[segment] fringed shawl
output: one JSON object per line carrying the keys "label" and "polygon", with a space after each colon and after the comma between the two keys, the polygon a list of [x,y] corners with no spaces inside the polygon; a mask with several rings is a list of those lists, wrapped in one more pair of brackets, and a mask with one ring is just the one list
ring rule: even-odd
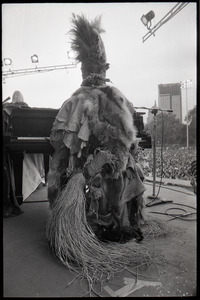
{"label": "fringed shawl", "polygon": [[63,142],[70,150],[71,154],[79,153],[81,156],[81,149],[86,146],[90,136],[92,134],[97,138],[102,146],[109,144],[109,140],[119,142],[128,149],[136,141],[136,129],[133,124],[133,115],[135,111],[131,104],[116,88],[109,86],[102,86],[98,88],[84,87],[79,88],[72,96],[72,97],[65,101],[58,113],[54,122],[51,135],[51,143],[56,148],[57,139],[61,134]]}

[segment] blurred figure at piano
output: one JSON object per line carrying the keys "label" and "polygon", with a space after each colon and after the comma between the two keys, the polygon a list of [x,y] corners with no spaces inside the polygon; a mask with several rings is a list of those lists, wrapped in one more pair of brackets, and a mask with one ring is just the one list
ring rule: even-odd
{"label": "blurred figure at piano", "polygon": [[[45,176],[44,165],[43,154],[37,153],[38,154],[30,153],[24,153],[23,166],[23,182],[22,186],[23,194],[23,201],[34,191],[39,187],[41,183],[45,186]],[[9,217],[18,215],[22,213],[19,205],[15,197],[15,184],[14,173],[12,165],[12,160],[10,156],[6,151],[5,147],[3,147],[3,158],[4,170],[5,174],[3,187],[4,191],[3,193],[4,199],[4,217]],[[10,97],[6,98],[3,102],[3,134],[9,133],[10,127],[10,117],[13,110],[17,108],[29,107],[27,103],[24,101],[24,97],[20,91],[15,91],[12,96],[12,102],[7,102],[11,99]]]}
{"label": "blurred figure at piano", "polygon": [[20,91],[16,91],[13,93],[12,100],[12,104],[19,106],[27,106],[28,108],[28,104],[24,102],[24,100],[23,96]]}
{"label": "blurred figure at piano", "polygon": [[12,103],[8,102],[11,98],[12,97],[7,97],[3,102],[3,132],[7,132],[9,128],[9,125],[10,115],[13,109],[13,108],[18,107],[28,107],[28,104],[24,102],[24,99],[22,93],[19,91],[15,91],[13,94],[12,99]]}

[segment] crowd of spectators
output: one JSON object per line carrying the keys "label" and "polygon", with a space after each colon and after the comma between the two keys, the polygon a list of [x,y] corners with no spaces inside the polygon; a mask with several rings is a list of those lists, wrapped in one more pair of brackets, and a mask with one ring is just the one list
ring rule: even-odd
{"label": "crowd of spectators", "polygon": [[[156,149],[156,177],[161,177],[166,178],[186,180],[191,180],[191,164],[196,158],[196,148],[185,148],[181,147],[183,148],[178,148],[174,149],[168,148],[162,150],[162,162],[161,159],[161,149]],[[153,148],[149,149],[140,149],[138,152],[138,161],[141,165],[143,169],[145,176],[153,176]]]}

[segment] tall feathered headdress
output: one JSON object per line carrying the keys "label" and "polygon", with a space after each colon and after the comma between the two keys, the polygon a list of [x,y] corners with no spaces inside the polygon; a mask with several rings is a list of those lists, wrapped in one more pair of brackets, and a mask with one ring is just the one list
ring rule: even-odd
{"label": "tall feathered headdress", "polygon": [[100,35],[104,31],[101,26],[101,16],[97,17],[92,21],[89,22],[84,16],[78,16],[73,13],[72,24],[73,28],[69,31],[72,35],[72,41],[71,48],[77,53],[76,58],[81,64],[81,69],[82,73],[83,81],[82,85],[100,85],[106,81],[110,81],[106,77],[106,71],[109,67],[109,65],[106,61],[106,57],[105,48],[102,39]]}

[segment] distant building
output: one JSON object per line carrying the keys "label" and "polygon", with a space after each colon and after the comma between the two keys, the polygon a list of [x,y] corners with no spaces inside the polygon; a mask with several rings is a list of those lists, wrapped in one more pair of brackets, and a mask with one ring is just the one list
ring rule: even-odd
{"label": "distant building", "polygon": [[173,110],[173,114],[175,114],[176,118],[180,120],[181,124],[182,122],[182,107],[181,88],[181,84],[179,83],[172,83],[170,84],[159,84],[158,87],[158,107],[162,109],[169,109]]}

